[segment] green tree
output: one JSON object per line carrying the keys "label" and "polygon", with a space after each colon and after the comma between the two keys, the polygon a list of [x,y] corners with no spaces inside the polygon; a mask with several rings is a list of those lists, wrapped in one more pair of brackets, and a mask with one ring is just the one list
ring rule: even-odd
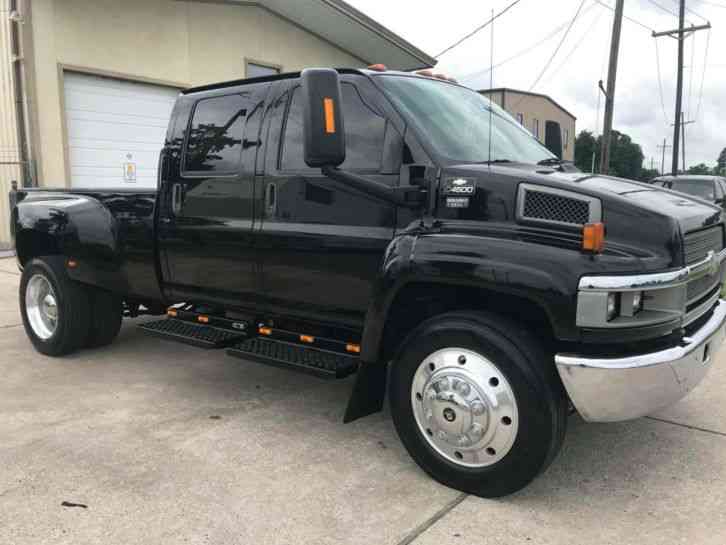
{"label": "green tree", "polygon": [[726,175],[726,147],[721,152],[717,160],[717,164],[716,173],[720,175]]}
{"label": "green tree", "polygon": [[599,147],[598,142],[590,131],[582,130],[577,136],[575,142],[575,165],[584,172],[591,172],[592,166],[592,157],[594,151],[596,154],[596,171],[599,160]]}
{"label": "green tree", "polygon": [[640,175],[639,180],[645,182],[649,182],[660,174],[657,169],[649,169],[643,168]]}
{"label": "green tree", "polygon": [[[626,134],[613,130],[611,134],[610,161],[609,175],[638,180],[643,178],[641,174],[644,157],[641,147]],[[601,137],[595,139],[590,131],[581,131],[578,135],[575,142],[575,165],[586,173],[591,171],[593,150],[595,153],[595,170],[599,172],[601,141]]]}
{"label": "green tree", "polygon": [[701,164],[694,165],[688,168],[687,174],[698,175],[708,175],[712,174],[712,170],[704,163],[699,163]]}

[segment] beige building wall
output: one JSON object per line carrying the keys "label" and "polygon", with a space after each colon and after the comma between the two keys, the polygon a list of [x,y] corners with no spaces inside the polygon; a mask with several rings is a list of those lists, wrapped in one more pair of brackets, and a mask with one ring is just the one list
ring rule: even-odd
{"label": "beige building wall", "polygon": [[10,21],[8,17],[10,5],[8,0],[0,0],[0,250],[7,248],[10,242],[9,221],[9,205],[8,194],[11,188],[11,180],[17,180],[20,184],[21,176],[21,169],[18,163],[20,159],[14,101],[13,68],[11,56]]}
{"label": "beige building wall", "polygon": [[558,122],[562,128],[563,159],[574,162],[574,143],[576,136],[576,120],[546,97],[522,93],[508,89],[500,90],[490,94],[485,91],[481,93],[488,96],[496,103],[509,112],[513,117],[518,118],[517,114],[521,114],[523,118],[523,125],[531,132],[535,132],[536,119],[539,123],[539,140],[544,144],[545,136],[545,122],[549,120]]}
{"label": "beige building wall", "polygon": [[66,186],[70,183],[64,122],[63,71],[69,69],[179,87],[184,87],[245,77],[245,59],[281,67],[283,71],[293,71],[312,65],[363,66],[364,62],[288,21],[258,7],[207,2],[189,2],[173,0],[33,0],[31,17],[34,48],[31,99],[37,123],[35,138],[39,148],[38,176],[41,185]]}

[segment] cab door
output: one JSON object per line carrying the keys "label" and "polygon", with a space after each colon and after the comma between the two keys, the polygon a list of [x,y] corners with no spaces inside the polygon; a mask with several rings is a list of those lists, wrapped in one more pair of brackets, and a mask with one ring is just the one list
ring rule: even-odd
{"label": "cab door", "polygon": [[165,208],[160,219],[160,244],[166,267],[165,286],[171,299],[239,304],[252,301],[260,293],[259,268],[253,246],[253,228],[256,220],[254,202],[256,178],[255,165],[261,144],[260,135],[269,83],[260,83],[202,97],[193,103],[184,132],[181,153],[171,179],[164,184],[172,205]]}
{"label": "cab door", "polygon": [[[269,310],[280,313],[355,323],[362,319],[368,307],[385,251],[393,236],[396,223],[396,207],[323,176],[320,170],[307,167],[303,157],[302,91],[297,79],[274,100],[265,159],[265,170],[259,228],[255,241],[262,261],[263,298]],[[345,76],[341,85],[348,158],[340,168],[391,186],[399,184],[402,142],[401,135],[388,120],[380,103],[377,89],[364,77]]]}

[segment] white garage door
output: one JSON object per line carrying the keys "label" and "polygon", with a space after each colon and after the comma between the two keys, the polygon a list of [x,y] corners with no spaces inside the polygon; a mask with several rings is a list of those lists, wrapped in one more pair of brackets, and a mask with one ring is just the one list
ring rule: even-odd
{"label": "white garage door", "polygon": [[64,72],[65,105],[69,147],[71,186],[85,188],[155,188],[159,153],[163,145],[168,123],[178,90],[168,87],[124,81],[108,78],[70,72]]}

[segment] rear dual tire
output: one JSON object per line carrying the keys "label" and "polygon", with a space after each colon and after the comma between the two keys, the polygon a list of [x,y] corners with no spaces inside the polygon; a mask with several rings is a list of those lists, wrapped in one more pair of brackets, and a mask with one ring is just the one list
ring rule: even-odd
{"label": "rear dual tire", "polygon": [[45,256],[30,260],[25,266],[21,278],[19,293],[21,315],[26,333],[37,351],[47,356],[63,356],[85,347],[100,347],[111,343],[117,335],[121,325],[122,313],[122,301],[109,292],[77,283],[69,277],[65,268],[65,259],[61,256]]}
{"label": "rear dual tire", "polygon": [[408,339],[398,360],[393,364],[389,391],[392,416],[398,434],[409,453],[421,468],[438,481],[453,488],[482,497],[500,497],[520,490],[547,468],[561,447],[565,435],[567,415],[566,397],[555,373],[552,359],[532,335],[515,323],[491,314],[475,312],[455,312],[436,317],[422,324]]}

